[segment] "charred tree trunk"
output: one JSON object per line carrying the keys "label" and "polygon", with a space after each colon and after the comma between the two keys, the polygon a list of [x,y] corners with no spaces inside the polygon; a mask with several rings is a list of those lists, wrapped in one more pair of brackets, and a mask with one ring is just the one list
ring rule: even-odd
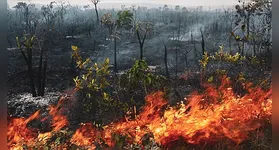
{"label": "charred tree trunk", "polygon": [[96,40],[94,40],[93,49],[94,52],[96,49]]}
{"label": "charred tree trunk", "polygon": [[253,32],[252,30],[253,34],[253,39],[252,37],[253,45],[253,55],[256,56],[256,47],[255,34],[255,23],[253,20]]}
{"label": "charred tree trunk", "polygon": [[204,36],[202,30],[200,30],[202,39],[201,43],[202,49],[202,55],[206,54],[205,53],[205,47]]}
{"label": "charred tree trunk", "polygon": [[198,58],[197,54],[196,45],[192,32],[191,34],[191,41],[194,47],[194,52],[195,62],[199,60],[198,59],[197,56]]}
{"label": "charred tree trunk", "polygon": [[249,10],[248,12],[247,19],[247,38],[249,38],[250,32],[250,18],[251,14]]}
{"label": "charred tree trunk", "polygon": [[175,65],[176,63],[175,68],[175,74],[177,77],[178,73],[178,49],[176,46],[175,53]]}
{"label": "charred tree trunk", "polygon": [[118,72],[117,65],[117,51],[116,47],[117,45],[116,41],[117,39],[118,38],[114,37],[114,72],[117,73]]}
{"label": "charred tree trunk", "polygon": [[143,44],[140,44],[140,59],[143,60]]}
{"label": "charred tree trunk", "polygon": [[42,65],[43,53],[43,49],[41,49],[41,51],[39,63],[39,67],[37,76],[38,90],[38,96],[42,96],[44,95],[41,95],[41,91],[42,85],[41,86],[42,74]]}
{"label": "charred tree trunk", "polygon": [[28,73],[30,80],[30,85],[33,98],[34,97],[38,96],[37,95],[35,88],[34,79],[33,73],[32,62],[32,48],[27,48],[28,58],[28,64],[27,62],[28,66]]}
{"label": "charred tree trunk", "polygon": [[243,57],[245,48],[245,43],[243,39],[242,44],[241,54]]}
{"label": "charred tree trunk", "polygon": [[96,16],[98,26],[100,22],[99,20],[99,16],[97,6],[97,4],[94,4],[95,8]]}
{"label": "charred tree trunk", "polygon": [[44,96],[46,76],[47,60],[46,56],[45,55],[45,60],[43,63],[43,59],[44,51],[42,48],[40,56],[39,68],[38,73],[38,80],[37,78],[38,86],[38,96]]}
{"label": "charred tree trunk", "polygon": [[40,95],[43,96],[44,96],[45,90],[46,75],[47,65],[47,57],[46,60],[44,62],[44,67],[43,65],[44,69],[43,70],[42,81]]}
{"label": "charred tree trunk", "polygon": [[229,38],[229,42],[230,54],[232,54],[231,39],[231,35]]}
{"label": "charred tree trunk", "polygon": [[185,56],[185,63],[186,69],[189,67],[188,62],[188,58],[186,53]]}
{"label": "charred tree trunk", "polygon": [[145,34],[142,40],[141,39],[140,34],[138,29],[137,28],[136,33],[138,38],[138,42],[140,46],[140,59],[143,60],[143,48],[147,33],[147,28]]}
{"label": "charred tree trunk", "polygon": [[168,62],[167,58],[168,54],[166,45],[164,46],[165,52],[164,59],[165,63],[166,75],[168,78],[169,76],[168,66]]}

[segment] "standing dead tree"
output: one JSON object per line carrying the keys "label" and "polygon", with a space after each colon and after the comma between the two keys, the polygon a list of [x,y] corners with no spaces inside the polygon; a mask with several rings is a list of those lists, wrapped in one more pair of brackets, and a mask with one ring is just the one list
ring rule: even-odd
{"label": "standing dead tree", "polygon": [[166,77],[169,78],[170,74],[169,74],[168,59],[168,46],[171,40],[170,39],[170,35],[166,35],[168,36],[161,36],[161,41],[163,42],[164,52],[164,58],[165,72]]}
{"label": "standing dead tree", "polygon": [[98,25],[99,23],[100,25],[99,16],[97,5],[100,1],[101,0],[89,0],[94,4],[96,14],[96,18],[97,20],[96,19]]}
{"label": "standing dead tree", "polygon": [[150,27],[151,23],[147,22],[142,23],[146,26],[143,29],[140,24],[137,24],[136,27],[136,33],[138,40],[138,42],[140,46],[140,59],[143,60],[143,50],[145,41],[148,34],[150,33],[151,29]]}
{"label": "standing dead tree", "polygon": [[205,46],[204,35],[202,29],[200,29],[202,41],[201,40],[202,51],[202,55],[206,54],[205,53]]}

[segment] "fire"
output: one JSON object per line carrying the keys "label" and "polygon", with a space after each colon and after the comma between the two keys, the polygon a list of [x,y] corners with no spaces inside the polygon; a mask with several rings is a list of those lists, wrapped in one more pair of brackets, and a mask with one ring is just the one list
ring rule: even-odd
{"label": "fire", "polygon": [[[216,141],[225,138],[230,139],[238,144],[248,138],[248,133],[262,126],[262,121],[271,119],[272,111],[272,102],[271,98],[272,90],[265,91],[260,88],[252,88],[250,83],[245,86],[249,93],[241,97],[234,93],[230,85],[231,85],[228,79],[224,77],[221,85],[218,89],[212,85],[207,85],[204,94],[194,93],[189,98],[185,100],[186,104],[182,103],[176,108],[170,106],[166,111],[162,110],[163,106],[167,105],[167,101],[163,97],[163,92],[157,92],[146,97],[146,104],[141,113],[138,115],[136,120],[114,123],[109,125],[104,128],[104,138],[108,143],[112,140],[111,133],[118,133],[124,135],[128,135],[136,142],[140,142],[141,138],[147,133],[152,133],[156,142],[162,145],[166,145],[181,138],[182,137],[186,143],[197,144],[204,141]],[[88,133],[87,131],[82,134]],[[73,137],[74,140],[77,137]]]}
{"label": "fire", "polygon": [[[38,119],[39,119],[40,115],[40,111],[35,112],[35,113],[28,118],[27,119],[21,118],[17,118],[11,119],[11,120],[8,125],[8,133],[7,131],[8,144],[7,144],[9,149],[18,150],[19,150],[23,149],[23,145],[30,147],[34,146],[37,142],[46,143],[47,140],[52,137],[52,133],[54,133],[58,131],[67,125],[67,118],[61,114],[61,110],[60,108],[64,101],[65,101],[66,97],[62,97],[56,106],[49,106],[49,113],[51,117],[52,115],[52,124],[53,130],[50,132],[42,133],[38,133],[37,130],[32,129],[27,126],[27,124],[33,120]],[[44,121],[48,118],[44,118],[40,121]]]}
{"label": "fire", "polygon": [[55,106],[50,106],[49,109],[49,113],[52,117],[52,127],[54,128],[53,131],[56,132],[58,131],[67,125],[68,125],[68,122],[66,116],[62,115],[61,116],[61,111],[60,111],[61,106],[65,100],[66,98],[67,97],[62,97],[59,101],[57,105]]}
{"label": "fire", "polygon": [[33,145],[34,143],[34,139],[36,138],[37,134],[35,131],[27,127],[27,124],[31,121],[38,118],[39,116],[39,111],[37,111],[27,119],[21,118],[12,119],[9,123],[8,128],[7,134],[8,144],[7,142],[9,150],[11,148],[20,150],[22,145],[24,144],[29,145]]}
{"label": "fire", "polygon": [[[146,104],[134,120],[125,120],[112,123],[106,126],[101,130],[88,123],[80,126],[71,137],[70,143],[79,146],[83,146],[89,149],[95,149],[95,143],[101,143],[101,139],[112,148],[115,144],[113,134],[125,135],[129,137],[127,142],[141,144],[143,137],[147,134],[151,134],[155,142],[163,146],[183,138],[186,143],[197,144],[204,142],[215,142],[224,139],[228,139],[238,144],[249,138],[249,133],[261,127],[266,120],[270,121],[272,116],[272,90],[264,90],[259,87],[253,87],[251,83],[244,84],[246,94],[242,96],[237,95],[233,90],[230,82],[228,78],[224,77],[221,85],[217,87],[211,84],[205,85],[205,89],[202,93],[194,92],[191,95],[178,105],[173,107],[168,106],[168,102],[164,97],[164,92],[158,92],[151,94],[146,97]],[[40,112],[37,112],[26,120],[22,119],[15,119],[9,124],[8,139],[9,141],[8,146],[14,148],[22,144],[22,140],[27,144],[32,144],[38,137],[34,132],[26,127],[26,124],[37,116]],[[50,110],[53,120],[53,131],[58,131],[68,125],[66,117],[57,112],[63,101],[60,101],[56,107],[52,106]],[[22,134],[17,132],[16,128],[20,128]],[[50,137],[49,133],[43,133]]]}
{"label": "fire", "polygon": [[[91,146],[90,150],[91,149],[95,149],[94,143],[97,138],[97,133],[98,131],[94,128],[93,128],[92,124],[88,124],[90,123],[86,124],[82,124],[80,128],[78,129],[77,130],[72,137],[71,142],[72,143],[74,143],[79,146]],[[95,138],[92,138],[93,137]]]}

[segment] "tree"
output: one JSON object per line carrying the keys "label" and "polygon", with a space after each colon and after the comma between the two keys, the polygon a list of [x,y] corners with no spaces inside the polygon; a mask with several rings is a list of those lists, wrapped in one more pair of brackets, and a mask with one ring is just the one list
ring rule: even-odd
{"label": "tree", "polygon": [[130,10],[123,10],[125,11],[120,11],[117,13],[117,17],[118,17],[116,21],[117,26],[118,26],[125,29],[126,30],[128,30],[132,28],[133,14],[134,13],[130,12]]}
{"label": "tree", "polygon": [[[28,34],[30,35],[25,35],[24,37],[20,39],[21,38],[16,37],[17,45],[22,54],[23,57],[27,65],[28,69],[28,73],[30,84],[31,92],[33,97],[40,96],[44,96],[45,86],[46,79],[47,59],[46,47],[40,43],[44,42],[44,40],[37,38],[33,35]],[[35,47],[33,46],[36,44],[38,44],[40,52],[38,69],[37,76],[37,92],[35,86],[35,82],[33,66],[34,51]],[[42,34],[44,33],[39,33]]]}
{"label": "tree", "polygon": [[169,75],[168,60],[168,48],[167,48],[171,40],[170,41],[171,35],[167,34],[165,35],[161,35],[160,37],[160,41],[162,41],[164,49],[164,57],[165,73],[166,77],[169,78],[170,74]]}
{"label": "tree", "polygon": [[132,28],[132,25],[133,13],[128,10],[123,10],[125,11],[120,11],[117,13],[117,17],[114,21],[111,13],[104,14],[102,18],[102,23],[108,28],[109,32],[109,33],[114,40],[114,72],[116,73],[118,72],[117,65],[117,39],[121,39],[119,37],[120,31],[119,33],[118,29],[123,29],[128,30]]}
{"label": "tree", "polygon": [[177,25],[175,26],[178,26],[177,31],[176,44],[175,53],[176,57],[175,55],[176,62],[176,66],[175,71],[176,77],[178,73],[178,53],[179,49],[178,47],[180,46],[181,36],[181,26],[182,22],[181,11],[180,13],[178,8],[180,7],[175,8],[177,9],[176,23]]}
{"label": "tree", "polygon": [[229,35],[229,43],[230,53],[232,53],[232,48],[231,44],[232,45],[231,43],[232,37],[229,33],[233,30],[234,14],[234,11],[230,9],[226,10],[225,9],[225,13],[224,18],[227,22],[229,25],[229,27],[228,25],[226,31]]}
{"label": "tree", "polygon": [[[150,25],[152,25],[148,22],[143,22],[143,24],[139,24],[139,22],[136,26],[136,33],[138,40],[138,42],[140,46],[140,59],[143,60],[143,49],[144,45],[147,35],[148,34],[149,34],[151,30]],[[145,27],[142,27],[143,26]]]}
{"label": "tree", "polygon": [[97,24],[99,24],[100,23],[99,18],[98,10],[97,5],[100,1],[101,0],[90,0],[94,5],[96,14]]}
{"label": "tree", "polygon": [[49,30],[54,28],[55,22],[56,17],[57,19],[57,14],[58,14],[57,12],[53,10],[54,4],[56,2],[50,2],[50,4],[45,5],[47,6],[42,6],[41,8],[41,12],[43,16],[43,21],[44,21],[46,26],[46,30]]}
{"label": "tree", "polygon": [[136,5],[133,4],[132,6],[132,10],[134,13],[133,26],[133,30],[135,28],[137,20],[137,14]]}
{"label": "tree", "polygon": [[202,57],[205,53],[205,46],[204,35],[202,29],[200,29],[202,39],[201,43],[202,51]]}
{"label": "tree", "polygon": [[[259,33],[261,34],[261,40],[260,45],[266,45],[268,51],[271,45],[271,26],[272,10],[271,3],[272,5],[272,0],[250,0],[252,1],[238,0],[239,4],[235,6],[236,12],[237,12],[235,24],[241,26],[243,31],[245,32],[245,36],[244,37],[240,37],[233,32],[232,35],[235,36],[236,40],[241,41],[243,42],[242,47],[243,47],[241,52],[243,55],[244,51],[244,41],[248,42],[249,44],[252,40],[252,44],[254,44],[254,54],[256,53],[255,46],[255,36],[259,36]],[[254,21],[261,19],[262,19],[262,27],[260,32],[257,32],[255,30]],[[251,25],[251,21],[253,21],[252,24],[252,28]],[[257,19],[254,18],[257,17]],[[251,32],[252,29],[252,34]]]}
{"label": "tree", "polygon": [[17,36],[16,40],[17,38],[17,43],[18,47],[21,52],[28,67],[28,74],[30,81],[31,92],[33,97],[36,97],[37,95],[35,88],[34,78],[33,73],[33,68],[32,64],[33,56],[32,58],[33,52],[33,45],[35,41],[35,37],[33,36],[29,36],[31,37],[24,37],[24,40],[22,41],[21,42]]}
{"label": "tree", "polygon": [[34,7],[35,9],[35,5],[31,3],[28,4],[24,2],[18,2],[16,6],[12,7],[15,8],[18,10],[19,20],[20,25],[22,25],[22,20],[24,23],[23,22],[24,26],[24,29],[26,33],[28,33],[32,32],[31,22],[30,21],[31,15],[31,11]]}
{"label": "tree", "polygon": [[164,60],[166,72],[166,76],[169,77],[168,64],[168,51],[166,45],[164,45],[164,54],[165,52],[164,56]]}
{"label": "tree", "polygon": [[175,6],[175,11],[180,11],[180,6],[178,5]]}
{"label": "tree", "polygon": [[56,3],[58,7],[56,8],[58,9],[57,12],[58,24],[60,31],[62,28],[63,23],[64,25],[64,18],[67,12],[66,10],[68,6],[69,5],[65,5],[65,1],[63,0],[58,0]]}
{"label": "tree", "polygon": [[[45,87],[46,77],[47,61],[48,57],[47,59],[47,52],[46,54],[47,50],[45,48],[44,43],[45,45],[44,40],[38,40],[40,52],[39,67],[38,74],[37,74],[38,90],[38,96],[44,96]],[[43,45],[40,44],[43,43]]]}
{"label": "tree", "polygon": [[169,11],[168,5],[165,4],[163,7],[163,13],[161,17],[162,17],[162,20],[166,25],[168,22],[166,13]]}

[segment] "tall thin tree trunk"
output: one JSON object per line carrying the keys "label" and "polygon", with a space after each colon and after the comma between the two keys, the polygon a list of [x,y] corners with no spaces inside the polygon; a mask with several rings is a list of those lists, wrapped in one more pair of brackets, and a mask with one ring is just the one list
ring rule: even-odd
{"label": "tall thin tree trunk", "polygon": [[243,39],[242,44],[242,48],[241,53],[242,57],[244,55],[245,47],[245,43]]}
{"label": "tall thin tree trunk", "polygon": [[96,15],[97,21],[98,26],[100,22],[99,20],[99,16],[97,6],[97,4],[94,4],[95,8]]}
{"label": "tall thin tree trunk", "polygon": [[140,59],[143,60],[143,44],[140,44]]}
{"label": "tall thin tree trunk", "polygon": [[191,41],[194,47],[194,53],[195,61],[199,60],[198,59],[197,56],[196,45],[192,32],[191,34]]}
{"label": "tall thin tree trunk", "polygon": [[185,55],[185,63],[186,69],[187,69],[189,65],[188,64],[188,58],[186,53]]}
{"label": "tall thin tree trunk", "polygon": [[168,78],[169,76],[168,66],[168,62],[167,58],[168,54],[166,45],[164,46],[165,52],[164,59],[165,63],[166,75]]}
{"label": "tall thin tree trunk", "polygon": [[96,51],[96,40],[94,40],[93,49],[93,51]]}
{"label": "tall thin tree trunk", "polygon": [[248,10],[247,23],[247,38],[249,38],[250,32],[250,15],[251,15],[249,11]]}
{"label": "tall thin tree trunk", "polygon": [[205,47],[204,36],[202,30],[200,30],[202,39],[201,45],[202,47],[202,55],[206,54],[205,53]]}
{"label": "tall thin tree trunk", "polygon": [[253,20],[253,39],[252,37],[253,43],[253,51],[254,55],[253,53],[254,57],[256,54],[256,48],[255,35],[255,23]]}
{"label": "tall thin tree trunk", "polygon": [[32,50],[31,48],[27,48],[28,54],[28,72],[30,80],[30,85],[32,93],[32,96],[35,97],[37,96],[35,88],[33,73],[32,62]]}
{"label": "tall thin tree trunk", "polygon": [[117,52],[116,45],[117,47],[116,43],[117,45],[116,41],[117,39],[118,38],[114,37],[114,72],[117,73],[118,72],[117,65]]}
{"label": "tall thin tree trunk", "polygon": [[232,54],[232,50],[231,41],[231,35],[229,38],[229,42],[230,54]]}
{"label": "tall thin tree trunk", "polygon": [[41,89],[41,91],[40,95],[43,96],[44,96],[45,90],[46,75],[47,65],[47,56],[46,59],[44,62],[44,66],[42,67],[44,67],[43,71],[42,82],[41,87],[42,85]]}
{"label": "tall thin tree trunk", "polygon": [[175,61],[176,65],[175,70],[175,74],[177,77],[178,73],[178,48],[176,46],[175,51]]}
{"label": "tall thin tree trunk", "polygon": [[42,63],[43,55],[43,51],[41,48],[41,51],[39,63],[39,68],[37,76],[38,88],[38,96],[44,96],[42,95],[41,95],[41,91],[42,85],[41,87],[42,80],[41,82],[42,78]]}

